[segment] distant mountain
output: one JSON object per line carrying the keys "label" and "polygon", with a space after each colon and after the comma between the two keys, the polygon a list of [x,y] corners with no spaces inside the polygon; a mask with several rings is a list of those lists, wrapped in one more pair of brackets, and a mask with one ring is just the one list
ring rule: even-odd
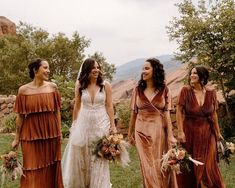
{"label": "distant mountain", "polygon": [[[117,67],[116,72],[116,73],[114,76],[114,82],[120,80],[126,80],[130,79],[139,80],[143,64],[147,58],[140,58],[126,63],[122,65]],[[181,66],[181,62],[175,60],[173,55],[164,55],[160,56],[156,56],[157,60],[158,58],[164,66],[164,68],[166,72],[167,73],[171,71],[180,67]]]}

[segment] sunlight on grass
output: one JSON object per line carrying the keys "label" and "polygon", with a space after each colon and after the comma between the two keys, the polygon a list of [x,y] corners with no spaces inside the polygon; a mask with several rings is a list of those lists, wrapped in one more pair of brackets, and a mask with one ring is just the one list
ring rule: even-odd
{"label": "sunlight on grass", "polygon": [[[138,157],[136,150],[133,146],[129,150],[131,161],[128,167],[122,168],[120,165],[112,163],[110,165],[110,172],[111,176],[112,188],[143,188],[142,183]],[[223,161],[220,163],[220,167],[226,186],[226,188],[234,188],[235,182],[235,157],[233,156],[232,160],[232,164],[230,165],[225,164]],[[8,134],[0,134],[0,154],[2,154],[10,150],[11,148],[10,146],[13,139],[13,136]],[[19,181],[13,181],[15,182],[10,182],[5,185],[4,188],[15,188],[19,187]],[[65,147],[68,139],[64,139],[62,143],[62,149],[63,151]],[[0,163],[1,165],[1,160]]]}

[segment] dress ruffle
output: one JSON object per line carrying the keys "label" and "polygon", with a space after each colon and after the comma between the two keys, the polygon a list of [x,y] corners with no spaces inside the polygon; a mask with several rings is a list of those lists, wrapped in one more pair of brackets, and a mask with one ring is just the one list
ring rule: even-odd
{"label": "dress ruffle", "polygon": [[44,140],[25,141],[21,141],[22,152],[23,156],[23,166],[25,170],[34,170],[42,168],[44,168],[61,160],[61,138],[56,138]]}
{"label": "dress ruffle", "polygon": [[60,110],[61,106],[60,94],[56,90],[55,92],[35,94],[31,95],[21,95],[23,94],[18,95],[16,99],[14,111],[20,114],[24,114],[25,116],[20,137],[20,140],[29,141],[31,140],[44,139],[59,137],[61,133],[59,123],[54,111]]}
{"label": "dress ruffle", "polygon": [[24,122],[22,127],[22,131],[20,137],[21,142],[22,140],[27,141],[41,139],[47,139],[51,138],[60,137],[61,136],[61,132],[58,120],[54,112],[44,112],[40,113],[36,113],[30,114],[24,119]]}
{"label": "dress ruffle", "polygon": [[46,112],[53,112],[61,108],[61,99],[60,94],[56,91],[48,93],[42,93],[29,95],[25,95],[21,94],[17,95],[15,103],[14,110],[15,112],[20,114],[24,114],[26,115],[31,113]]}

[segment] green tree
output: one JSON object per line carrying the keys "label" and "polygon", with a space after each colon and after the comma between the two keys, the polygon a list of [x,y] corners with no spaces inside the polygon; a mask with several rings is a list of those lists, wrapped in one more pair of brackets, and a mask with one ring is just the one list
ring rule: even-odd
{"label": "green tree", "polygon": [[116,68],[114,64],[109,64],[106,60],[106,59],[103,55],[103,54],[99,52],[95,52],[94,54],[90,56],[90,57],[94,59],[100,64],[102,68],[102,72],[104,77],[105,78],[111,81],[112,81],[113,78],[113,74],[116,72]]}
{"label": "green tree", "polygon": [[[233,89],[235,89],[235,21],[235,5],[233,0],[212,1],[208,4],[203,0],[199,1],[197,6],[193,4],[191,0],[185,0],[181,3],[177,4],[180,15],[178,18],[174,17],[167,28],[170,40],[175,40],[179,45],[179,51],[176,55],[177,59],[187,63],[192,57],[197,57],[199,63],[205,65],[210,68],[212,78],[222,91],[222,92],[227,104],[228,98],[228,93]],[[227,111],[229,113],[228,106],[226,105]]]}
{"label": "green tree", "polygon": [[30,61],[34,58],[39,57],[44,58],[48,60],[50,65],[51,75],[52,79],[56,75],[60,75],[64,77],[65,80],[76,79],[78,69],[83,61],[85,56],[83,51],[90,45],[90,41],[85,39],[85,37],[81,37],[76,31],[71,38],[66,37],[64,33],[60,33],[50,36],[48,32],[40,28],[33,27],[27,24],[21,22],[17,28],[17,35],[13,36],[4,36],[0,37],[0,67],[1,71],[0,82],[0,90],[1,94],[15,94],[19,86],[29,81],[27,66]]}

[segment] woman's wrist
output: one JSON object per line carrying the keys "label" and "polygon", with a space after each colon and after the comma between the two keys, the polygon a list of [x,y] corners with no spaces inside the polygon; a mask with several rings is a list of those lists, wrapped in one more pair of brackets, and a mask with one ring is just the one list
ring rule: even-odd
{"label": "woman's wrist", "polygon": [[112,125],[109,127],[114,128],[116,127],[115,124],[110,124]]}
{"label": "woman's wrist", "polygon": [[180,129],[181,130],[177,130],[178,135],[180,133],[184,133],[184,131]]}

